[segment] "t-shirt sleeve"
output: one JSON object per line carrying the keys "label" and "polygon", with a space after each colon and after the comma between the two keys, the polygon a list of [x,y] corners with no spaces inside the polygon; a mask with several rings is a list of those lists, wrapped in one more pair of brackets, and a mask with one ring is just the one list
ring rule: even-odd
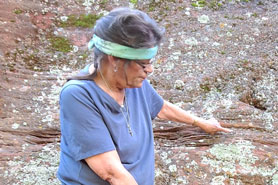
{"label": "t-shirt sleeve", "polygon": [[62,91],[60,95],[60,111],[62,139],[63,139],[66,146],[67,153],[75,160],[80,160],[102,153],[116,149],[115,147],[108,130],[102,118],[102,117],[92,99],[87,91],[79,85],[67,85]]}
{"label": "t-shirt sleeve", "polygon": [[164,102],[163,98],[159,95],[147,80],[145,80],[144,83],[143,88],[145,92],[143,93],[146,95],[147,99],[147,101],[151,116],[151,119],[154,119],[160,111],[161,110],[164,103]]}

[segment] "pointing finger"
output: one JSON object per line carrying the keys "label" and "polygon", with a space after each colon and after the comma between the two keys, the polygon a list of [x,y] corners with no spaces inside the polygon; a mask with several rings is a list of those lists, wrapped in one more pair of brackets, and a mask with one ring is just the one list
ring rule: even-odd
{"label": "pointing finger", "polygon": [[233,131],[233,130],[227,128],[221,127],[219,127],[219,130],[224,132],[229,133]]}

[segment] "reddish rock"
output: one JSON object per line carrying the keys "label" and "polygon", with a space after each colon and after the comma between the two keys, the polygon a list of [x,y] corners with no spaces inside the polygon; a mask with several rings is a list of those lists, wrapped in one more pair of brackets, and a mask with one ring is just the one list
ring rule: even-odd
{"label": "reddish rock", "polygon": [[[207,7],[200,9],[191,6],[192,1],[162,1],[154,7],[150,4],[138,2],[138,8],[148,11],[153,8],[149,14],[156,18],[162,26],[166,26],[166,36],[158,56],[154,74],[149,80],[164,98],[202,117],[215,116],[223,126],[231,128],[234,133],[209,135],[197,128],[176,123],[171,123],[155,120],[154,125],[156,166],[156,185],[185,184],[201,185],[208,184],[255,184],[278,184],[278,142],[277,131],[278,127],[277,70],[277,15],[277,4],[273,1],[256,2],[258,1],[228,3],[216,11]],[[91,61],[91,56],[86,56],[86,45],[91,36],[91,29],[69,28],[59,29],[54,22],[62,16],[73,14],[84,14],[85,10],[83,3],[76,1],[10,1],[0,1],[0,152],[0,182],[7,184],[28,184],[25,180],[28,174],[34,174],[33,169],[39,169],[28,183],[35,184],[47,183],[52,184],[59,184],[55,176],[59,159],[59,114],[58,99],[59,91],[68,76]],[[79,47],[78,51],[66,53],[51,50],[48,37],[55,33],[68,38],[72,44]],[[89,13],[97,13],[101,10],[109,10],[117,5],[109,3],[100,6],[100,10]],[[200,24],[197,19],[201,15],[207,15],[211,21],[206,24]],[[176,90],[173,83],[179,80],[185,83]],[[183,43],[189,38],[198,42],[191,45]],[[129,2],[121,0],[121,5],[128,6]],[[191,15],[186,15],[185,10],[190,11]]]}

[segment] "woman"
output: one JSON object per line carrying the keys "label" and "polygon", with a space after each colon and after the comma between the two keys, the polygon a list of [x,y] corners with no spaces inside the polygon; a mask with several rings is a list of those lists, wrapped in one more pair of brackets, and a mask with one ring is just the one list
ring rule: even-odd
{"label": "woman", "polygon": [[157,53],[158,46],[162,38],[163,32],[151,18],[143,12],[126,8],[120,8],[112,11],[107,15],[98,20],[94,29],[94,35],[89,44],[90,48],[94,47],[94,66],[90,68],[87,66],[78,77],[67,82],[63,88],[60,95],[61,141],[61,156],[58,177],[63,184],[103,185],[107,184],[120,185],[154,185],[154,151],[152,127],[152,120],[156,117],[163,119],[195,125],[210,133],[221,131],[227,132],[231,131],[221,127],[217,121],[205,120],[194,116],[162,99],[145,79],[153,70],[151,60]]}

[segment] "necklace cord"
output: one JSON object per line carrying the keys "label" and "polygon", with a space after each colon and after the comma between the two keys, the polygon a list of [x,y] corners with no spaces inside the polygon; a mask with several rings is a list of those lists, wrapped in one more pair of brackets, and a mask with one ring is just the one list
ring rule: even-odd
{"label": "necklace cord", "polygon": [[[133,136],[133,133],[130,125],[130,121],[129,108],[127,102],[127,98],[125,94],[124,95],[124,105],[126,108],[127,115],[126,117],[123,111],[121,106],[120,109],[120,110],[125,120],[128,130],[130,135]],[[99,68],[99,72],[102,79],[105,84],[111,93],[113,96],[114,94],[112,90],[107,82],[104,77],[100,69]]]}

